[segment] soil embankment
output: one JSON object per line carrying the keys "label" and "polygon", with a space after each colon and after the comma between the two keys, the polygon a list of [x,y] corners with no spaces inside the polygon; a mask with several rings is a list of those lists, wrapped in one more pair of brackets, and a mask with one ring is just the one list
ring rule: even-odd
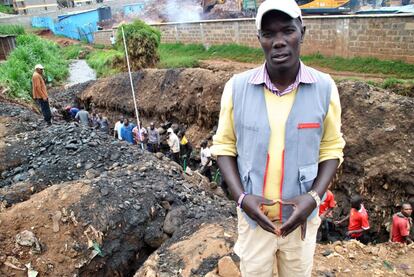
{"label": "soil embankment", "polygon": [[[339,81],[338,86],[341,98],[343,131],[347,144],[345,150],[345,160],[333,187],[341,204],[336,211],[338,216],[347,213],[349,206],[347,198],[354,193],[361,193],[365,199],[365,204],[369,211],[373,227],[372,232],[381,234],[378,240],[385,240],[385,227],[388,223],[391,215],[402,201],[414,200],[414,163],[413,159],[414,137],[413,129],[414,125],[414,99],[398,95],[386,90],[380,89],[358,81]],[[235,69],[231,68],[227,71],[200,69],[144,70],[133,75],[137,93],[137,100],[144,123],[153,120],[159,122],[170,121],[188,126],[188,135],[195,145],[201,139],[210,138],[218,119],[220,108],[220,98],[225,83]],[[127,74],[120,74],[91,84],[78,96],[83,102],[103,112],[115,114],[124,113],[132,115],[134,110]]]}
{"label": "soil embankment", "polygon": [[[238,261],[232,251],[236,233],[235,204],[199,186],[204,182],[196,174],[190,177],[182,173],[181,168],[160,154],[153,155],[113,139],[106,134],[71,123],[58,122],[51,127],[42,126],[40,117],[27,107],[1,100],[0,111],[0,152],[2,156],[0,186],[0,276],[28,276],[24,264],[28,263],[43,276],[131,276],[138,270],[135,276],[226,276],[222,270],[236,267]],[[333,186],[338,201],[337,216],[348,211],[348,196],[358,191],[366,198],[365,205],[370,214],[373,233],[380,234],[379,241],[385,237],[385,228],[396,205],[402,201],[414,198],[413,145],[414,99],[371,87],[361,82],[343,81],[338,84],[343,108],[343,130],[347,143],[344,163]],[[187,125],[190,139],[195,142],[209,136],[217,123],[222,89],[232,72],[203,69],[176,69],[172,70],[146,70],[134,74],[139,106],[144,123],[154,120],[158,122],[170,121]],[[413,274],[414,248],[386,244],[364,247],[354,242],[338,242],[332,245],[317,247],[314,276],[330,276],[345,274],[357,276],[385,276]],[[51,103],[63,106],[78,100],[113,119],[120,114],[132,115],[134,110],[127,73],[51,92]]]}

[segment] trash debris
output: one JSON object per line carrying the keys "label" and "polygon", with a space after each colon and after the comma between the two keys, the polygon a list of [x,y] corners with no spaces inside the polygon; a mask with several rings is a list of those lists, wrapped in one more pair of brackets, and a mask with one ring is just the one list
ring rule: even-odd
{"label": "trash debris", "polygon": [[26,276],[31,277],[36,277],[38,275],[38,271],[34,270],[31,264],[32,263],[29,263],[25,265],[28,271],[27,273],[29,274]]}
{"label": "trash debris", "polygon": [[52,216],[53,228],[53,232],[59,232],[60,228],[59,227],[59,221],[61,220],[62,216],[62,212],[58,211]]}
{"label": "trash debris", "polygon": [[17,270],[24,271],[26,270],[20,262],[16,258],[12,256],[8,256],[3,264],[9,267]]}
{"label": "trash debris", "polygon": [[41,253],[41,247],[39,242],[33,232],[26,230],[23,231],[16,235],[16,243],[22,246],[27,246],[32,247],[32,251],[35,253]]}

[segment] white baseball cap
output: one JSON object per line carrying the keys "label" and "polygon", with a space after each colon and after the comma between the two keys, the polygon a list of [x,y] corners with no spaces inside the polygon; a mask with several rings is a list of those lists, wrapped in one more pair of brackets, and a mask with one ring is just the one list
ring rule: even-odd
{"label": "white baseball cap", "polygon": [[173,129],[172,128],[168,128],[167,133],[173,133]]}
{"label": "white baseball cap", "polygon": [[40,64],[36,64],[35,67],[35,69],[44,69],[44,67]]}
{"label": "white baseball cap", "polygon": [[302,20],[301,10],[295,0],[266,0],[259,6],[256,17],[256,24],[257,30],[261,29],[262,18],[264,14],[270,11],[275,10],[280,11],[287,14],[288,15],[293,18],[298,18],[298,17]]}

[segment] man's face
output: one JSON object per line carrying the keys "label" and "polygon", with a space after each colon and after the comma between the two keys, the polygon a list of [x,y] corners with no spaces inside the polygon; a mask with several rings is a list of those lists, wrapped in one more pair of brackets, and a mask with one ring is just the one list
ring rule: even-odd
{"label": "man's face", "polygon": [[152,131],[154,128],[154,124],[151,124],[150,127]]}
{"label": "man's face", "polygon": [[43,69],[37,68],[36,70],[39,74],[43,75]]}
{"label": "man's face", "polygon": [[412,206],[409,204],[404,204],[402,207],[402,212],[405,216],[410,217],[412,213]]}
{"label": "man's face", "polygon": [[305,30],[301,23],[298,19],[293,19],[286,14],[278,11],[270,11],[265,14],[262,19],[262,25],[258,35],[259,41],[264,52],[268,71],[285,71],[292,67],[299,62],[300,49],[300,45],[302,41]]}

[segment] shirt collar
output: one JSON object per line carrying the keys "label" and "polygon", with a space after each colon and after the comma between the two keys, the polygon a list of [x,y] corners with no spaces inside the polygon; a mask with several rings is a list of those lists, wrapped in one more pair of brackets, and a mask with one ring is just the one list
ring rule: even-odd
{"label": "shirt collar", "polygon": [[270,77],[267,71],[266,67],[266,63],[259,67],[254,75],[250,78],[248,82],[255,85],[263,85],[271,92],[280,96],[292,92],[300,83],[304,83],[309,84],[317,82],[316,78],[307,66],[300,61],[300,68],[295,80],[295,82],[290,85],[283,91],[278,90],[275,85],[271,82]]}

